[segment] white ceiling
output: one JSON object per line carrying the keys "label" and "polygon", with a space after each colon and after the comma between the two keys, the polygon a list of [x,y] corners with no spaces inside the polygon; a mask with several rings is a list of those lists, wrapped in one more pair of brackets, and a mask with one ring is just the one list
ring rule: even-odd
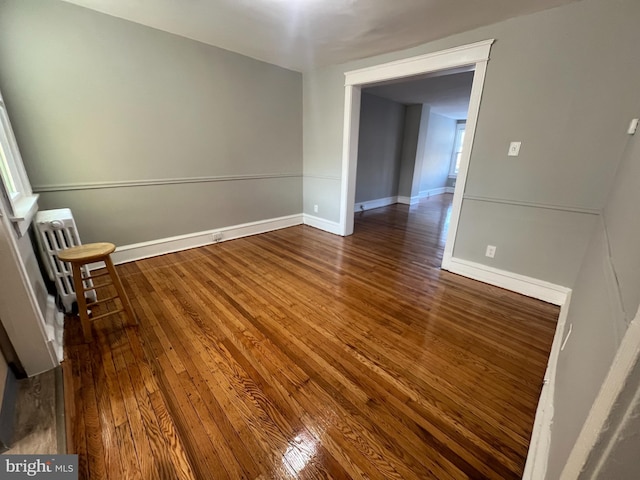
{"label": "white ceiling", "polygon": [[363,89],[364,92],[405,104],[429,104],[432,112],[457,120],[462,120],[467,118],[468,109],[474,72],[470,72],[433,76],[416,80],[408,80]]}
{"label": "white ceiling", "polygon": [[236,0],[63,0],[81,6],[206,43],[291,69],[300,71],[402,49],[509,18],[572,2],[577,0]]}

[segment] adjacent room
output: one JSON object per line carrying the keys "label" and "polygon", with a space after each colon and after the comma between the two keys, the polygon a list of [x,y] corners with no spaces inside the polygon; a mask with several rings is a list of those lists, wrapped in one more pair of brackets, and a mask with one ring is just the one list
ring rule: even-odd
{"label": "adjacent room", "polygon": [[301,478],[508,479],[637,478],[640,348],[640,145],[636,131],[640,114],[640,3],[635,0],[487,0],[480,9],[475,2],[267,0],[114,0],[0,0],[0,441],[0,478],[30,455],[72,469],[80,478],[287,479]]}
{"label": "adjacent room", "polygon": [[[366,216],[392,214],[430,221],[433,215],[436,221],[429,228],[430,237],[443,247],[447,236],[453,196],[460,167],[474,71],[443,70],[419,79],[403,80],[363,89],[360,110],[355,206],[355,212],[362,218],[366,212],[375,209]],[[430,256],[435,261],[442,258],[441,253]],[[398,206],[381,210],[390,205]]]}

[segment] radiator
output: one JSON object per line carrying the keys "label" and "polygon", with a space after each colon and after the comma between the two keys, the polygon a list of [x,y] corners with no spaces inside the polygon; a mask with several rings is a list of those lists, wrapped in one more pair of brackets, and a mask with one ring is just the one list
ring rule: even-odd
{"label": "radiator", "polygon": [[[74,219],[70,209],[41,210],[36,214],[35,221],[38,242],[43,262],[47,271],[48,276],[55,284],[60,302],[67,313],[72,312],[76,296],[73,282],[71,266],[67,263],[59,261],[57,254],[62,250],[81,244]],[[90,301],[96,301],[95,291],[91,291],[86,293]],[[84,266],[82,271],[85,276],[89,275],[88,267]],[[86,287],[93,287],[91,280],[85,281]]]}

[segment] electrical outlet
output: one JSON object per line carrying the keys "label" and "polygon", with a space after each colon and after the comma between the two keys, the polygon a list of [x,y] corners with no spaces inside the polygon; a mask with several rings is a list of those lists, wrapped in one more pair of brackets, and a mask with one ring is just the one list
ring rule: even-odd
{"label": "electrical outlet", "polygon": [[485,252],[486,257],[493,258],[495,257],[496,250],[496,246],[490,245],[488,245],[486,249],[486,254]]}
{"label": "electrical outlet", "polygon": [[212,235],[212,240],[217,243],[221,241],[223,237],[222,232],[214,232]]}
{"label": "electrical outlet", "polygon": [[508,156],[518,156],[519,154],[520,148],[521,146],[521,142],[517,141],[519,142],[511,142],[509,148],[508,152]]}
{"label": "electrical outlet", "polygon": [[318,205],[316,205],[318,204],[314,205],[313,209],[315,213],[318,213]]}

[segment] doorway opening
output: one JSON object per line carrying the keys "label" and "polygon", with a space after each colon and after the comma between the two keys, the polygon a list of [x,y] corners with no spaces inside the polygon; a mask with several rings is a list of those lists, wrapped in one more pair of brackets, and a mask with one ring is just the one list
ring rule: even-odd
{"label": "doorway opening", "polygon": [[354,226],[355,198],[361,99],[363,88],[401,79],[418,79],[426,75],[456,69],[474,72],[465,134],[459,164],[459,170],[454,190],[450,223],[441,267],[446,269],[453,253],[463,195],[485,76],[491,46],[494,39],[484,41],[429,54],[353,71],[345,73],[345,99],[341,196],[340,217],[340,231],[343,236],[352,235]]}
{"label": "doorway opening", "polygon": [[410,206],[394,210],[398,216],[406,212],[417,221],[431,219],[437,209],[439,221],[430,223],[429,237],[443,251],[446,240],[453,195],[460,166],[474,72],[472,67],[461,69],[445,70],[415,78],[403,79],[362,88],[356,176],[355,211],[359,218],[367,211],[398,203]]}

